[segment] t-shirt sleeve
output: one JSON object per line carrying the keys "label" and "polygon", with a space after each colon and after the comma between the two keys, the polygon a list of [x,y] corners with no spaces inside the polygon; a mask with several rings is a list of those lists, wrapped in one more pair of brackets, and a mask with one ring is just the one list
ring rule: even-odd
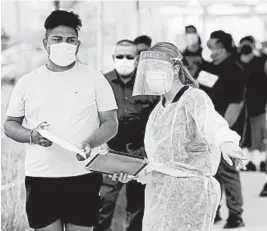
{"label": "t-shirt sleeve", "polygon": [[24,117],[25,115],[25,102],[24,98],[25,94],[25,80],[23,76],[17,83],[14,88],[12,92],[7,110],[6,115],[6,116],[15,117]]}
{"label": "t-shirt sleeve", "polygon": [[105,77],[99,72],[95,78],[95,91],[97,107],[99,112],[104,111],[114,110],[117,109],[117,105],[113,91],[109,83]]}
{"label": "t-shirt sleeve", "polygon": [[246,74],[243,70],[241,65],[240,64],[236,62],[231,68],[231,70],[229,73],[229,83],[231,80],[231,87],[227,93],[229,98],[231,101],[231,103],[239,103],[243,100],[245,85]]}

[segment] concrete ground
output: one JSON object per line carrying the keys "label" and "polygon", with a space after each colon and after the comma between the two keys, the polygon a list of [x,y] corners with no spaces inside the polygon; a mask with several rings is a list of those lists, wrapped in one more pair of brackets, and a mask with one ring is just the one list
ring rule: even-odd
{"label": "concrete ground", "polygon": [[[263,185],[267,182],[267,175],[263,173],[255,172],[241,172],[241,177],[243,190],[244,202],[244,215],[243,217],[246,225],[244,228],[234,229],[230,229],[233,231],[267,231],[267,197],[263,198],[259,197],[259,194],[262,189]],[[117,204],[117,208],[115,214],[112,226],[112,231],[125,231],[126,224],[125,223],[125,210],[124,212],[125,205],[125,201],[124,190],[122,190]],[[223,196],[222,205],[222,214],[223,219],[220,223],[215,225],[213,231],[217,231],[224,230],[223,227],[227,218],[228,212],[225,205],[225,199]]]}
{"label": "concrete ground", "polygon": [[[267,182],[267,175],[263,173],[253,172],[242,172],[241,177],[243,190],[244,202],[244,214],[243,218],[247,227],[236,229],[230,229],[236,231],[238,230],[243,231],[267,231],[267,197],[259,197],[259,194],[262,189],[263,185]],[[214,231],[224,230],[223,226],[225,222],[224,220],[214,227]],[[228,214],[225,204],[222,211],[223,218],[226,219]]]}

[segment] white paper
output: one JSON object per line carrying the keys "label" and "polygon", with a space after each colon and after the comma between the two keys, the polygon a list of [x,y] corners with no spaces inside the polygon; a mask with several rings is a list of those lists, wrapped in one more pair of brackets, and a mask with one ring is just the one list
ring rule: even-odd
{"label": "white paper", "polygon": [[210,88],[212,88],[217,81],[218,80],[218,76],[214,75],[204,71],[201,71],[198,76],[197,80],[200,84]]}
{"label": "white paper", "polygon": [[56,136],[51,132],[50,132],[47,130],[41,129],[37,131],[42,135],[42,136],[46,138],[52,142],[57,144],[63,148],[72,152],[77,153],[82,156],[82,157],[86,159],[86,155],[82,149],[80,149],[77,147],[60,138]]}

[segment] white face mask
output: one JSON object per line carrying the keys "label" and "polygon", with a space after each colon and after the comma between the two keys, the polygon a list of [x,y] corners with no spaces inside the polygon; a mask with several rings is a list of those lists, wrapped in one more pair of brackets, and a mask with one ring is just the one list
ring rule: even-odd
{"label": "white face mask", "polygon": [[129,60],[124,57],[123,59],[119,59],[115,58],[114,60],[115,64],[115,68],[118,73],[123,76],[126,76],[131,74],[135,69],[135,60],[137,59]]}
{"label": "white face mask", "polygon": [[212,62],[213,60],[211,57],[212,51],[207,47],[205,47],[202,52],[202,57],[203,57],[205,61]]}
{"label": "white face mask", "polygon": [[173,85],[173,76],[172,74],[168,75],[165,71],[161,71],[157,70],[158,71],[148,71],[146,74],[146,81],[150,89],[155,92],[162,95],[170,91]]}
{"label": "white face mask", "polygon": [[198,35],[195,33],[188,33],[190,34],[186,34],[186,39],[188,47],[189,46],[196,44],[198,44],[198,39],[199,41]]}
{"label": "white face mask", "polygon": [[49,45],[50,49],[50,53],[49,57],[52,62],[59,66],[67,66],[71,64],[76,61],[76,55],[77,47],[78,46],[67,43],[57,43],[59,44],[55,44]]}

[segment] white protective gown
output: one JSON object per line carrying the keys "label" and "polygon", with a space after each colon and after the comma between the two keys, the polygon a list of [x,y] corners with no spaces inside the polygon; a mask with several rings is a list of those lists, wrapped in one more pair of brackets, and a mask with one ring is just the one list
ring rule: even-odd
{"label": "white protective gown", "polygon": [[160,101],[151,114],[147,124],[145,138],[145,146],[148,157],[150,163],[147,168],[148,173],[143,179],[143,183],[146,183],[145,202],[145,211],[143,221],[143,231],[210,231],[220,199],[221,193],[219,183],[213,178],[218,168],[221,156],[218,146],[225,141],[232,141],[238,145],[240,138],[234,131],[230,130],[227,123],[215,110],[209,97],[201,90],[189,87],[177,102],[169,105],[165,108],[162,105],[162,101]]}

